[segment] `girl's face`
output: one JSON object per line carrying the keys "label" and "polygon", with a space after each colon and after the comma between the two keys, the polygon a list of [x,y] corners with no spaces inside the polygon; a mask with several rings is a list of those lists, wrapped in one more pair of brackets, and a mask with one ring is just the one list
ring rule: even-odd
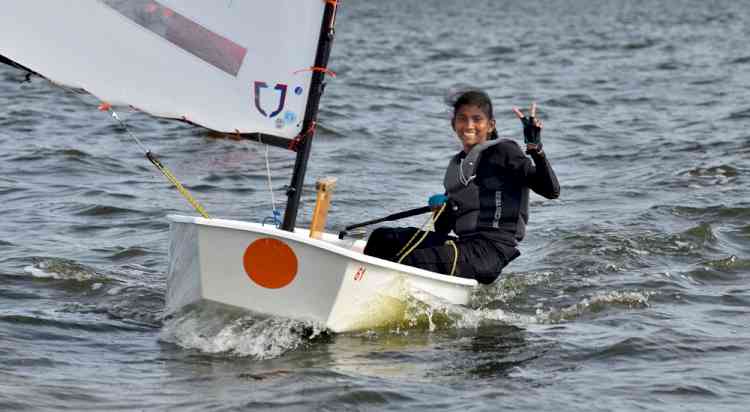
{"label": "girl's face", "polygon": [[481,108],[475,105],[468,104],[459,107],[455,114],[453,122],[453,128],[458,138],[463,143],[464,151],[468,153],[475,145],[485,142],[488,138],[495,127],[495,120],[489,118]]}

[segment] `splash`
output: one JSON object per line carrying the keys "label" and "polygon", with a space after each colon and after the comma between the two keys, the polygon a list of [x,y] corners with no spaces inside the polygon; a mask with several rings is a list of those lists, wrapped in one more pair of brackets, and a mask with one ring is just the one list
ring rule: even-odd
{"label": "splash", "polygon": [[486,307],[494,305],[499,302],[507,304],[518,298],[526,296],[530,288],[540,285],[549,284],[553,273],[548,271],[536,273],[532,272],[521,274],[514,274],[510,273],[506,274],[496,282],[490,285],[481,287],[476,290],[473,297],[472,302],[472,307]]}
{"label": "splash", "polygon": [[499,300],[509,300],[526,290],[530,284],[541,282],[547,277],[544,273],[539,276],[531,276],[527,278],[516,278],[507,282],[498,282],[490,286],[483,286],[476,289],[469,307],[456,305],[422,290],[411,288],[404,303],[404,315],[402,320],[366,332],[373,334],[385,332],[398,335],[408,335],[409,331],[427,331],[432,332],[453,329],[477,329],[488,323],[525,324],[536,323],[536,318],[492,307]]}
{"label": "splash", "polygon": [[165,320],[160,336],[160,340],[176,344],[184,348],[193,349],[210,354],[226,354],[238,356],[249,356],[258,359],[266,359],[275,358],[305,345],[325,332],[325,328],[312,322],[302,322],[284,318],[264,317],[233,309],[224,305],[213,303],[203,303],[187,307],[169,319]]}
{"label": "splash", "polygon": [[[260,360],[276,358],[310,344],[329,333],[323,325],[284,318],[259,315],[214,302],[202,302],[185,307],[164,320],[160,340],[209,354],[252,357]],[[408,287],[401,305],[402,314],[397,320],[375,328],[354,332],[354,336],[363,336],[374,338],[381,336],[408,336],[413,333],[430,333],[451,330],[477,330],[485,326],[502,324],[517,326],[527,326],[547,322],[546,318],[540,320],[538,316],[515,313],[505,308],[492,307],[499,302],[507,302],[525,294],[530,286],[547,281],[551,273],[543,272],[538,274],[510,277],[493,285],[477,288],[470,306],[455,305],[422,289]]]}

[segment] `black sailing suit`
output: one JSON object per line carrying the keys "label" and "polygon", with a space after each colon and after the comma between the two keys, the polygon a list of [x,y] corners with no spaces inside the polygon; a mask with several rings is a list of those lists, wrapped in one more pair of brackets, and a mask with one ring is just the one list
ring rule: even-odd
{"label": "black sailing suit", "polygon": [[[404,259],[401,263],[439,273],[448,274],[452,269],[455,253],[454,248],[445,241],[453,240],[458,252],[456,272],[458,276],[476,279],[479,283],[489,284],[496,280],[505,266],[521,254],[515,246],[523,239],[528,218],[529,188],[548,199],[559,198],[560,188],[556,176],[544,154],[531,152],[531,159],[525,156],[518,144],[511,140],[502,140],[482,150],[471,184],[477,187],[472,191],[478,199],[461,205],[450,199],[451,193],[448,189],[449,201],[443,213],[435,224],[435,232],[431,232],[423,242]],[[418,229],[414,228],[378,228],[371,234],[364,252],[369,255],[395,261],[399,260],[396,255]],[[462,150],[450,162],[459,162],[468,155]],[[458,234],[457,238],[448,234],[452,231]]]}

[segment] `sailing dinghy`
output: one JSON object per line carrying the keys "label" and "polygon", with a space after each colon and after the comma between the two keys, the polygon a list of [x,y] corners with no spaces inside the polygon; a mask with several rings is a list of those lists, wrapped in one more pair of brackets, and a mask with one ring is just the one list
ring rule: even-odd
{"label": "sailing dinghy", "polygon": [[[326,202],[315,205],[324,212],[314,216],[311,230],[296,228],[296,218],[333,39],[338,0],[215,1],[189,0],[93,0],[66,2],[39,0],[18,0],[5,3],[0,18],[0,60],[59,84],[88,92],[109,105],[131,107],[158,117],[177,119],[217,131],[296,151],[296,158],[283,221],[278,226],[211,218],[197,206],[200,217],[170,215],[169,256],[165,313],[173,313],[188,305],[212,301],[260,313],[322,323],[334,333],[376,327],[404,318],[404,302],[418,290],[453,304],[466,305],[477,281],[433,273],[362,254],[363,241],[350,242],[323,231]],[[319,197],[327,191],[325,183]]]}

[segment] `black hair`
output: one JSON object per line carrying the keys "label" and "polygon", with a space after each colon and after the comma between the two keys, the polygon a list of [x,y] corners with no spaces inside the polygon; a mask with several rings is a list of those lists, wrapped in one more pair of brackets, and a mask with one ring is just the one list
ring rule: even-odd
{"label": "black hair", "polygon": [[[494,120],[494,115],[493,106],[490,97],[485,92],[478,90],[470,90],[463,93],[457,98],[453,104],[453,113],[452,124],[455,120],[455,114],[461,106],[468,105],[472,105],[478,107],[482,110],[489,120]],[[497,130],[495,126],[488,137],[489,140],[493,140],[498,138]]]}

